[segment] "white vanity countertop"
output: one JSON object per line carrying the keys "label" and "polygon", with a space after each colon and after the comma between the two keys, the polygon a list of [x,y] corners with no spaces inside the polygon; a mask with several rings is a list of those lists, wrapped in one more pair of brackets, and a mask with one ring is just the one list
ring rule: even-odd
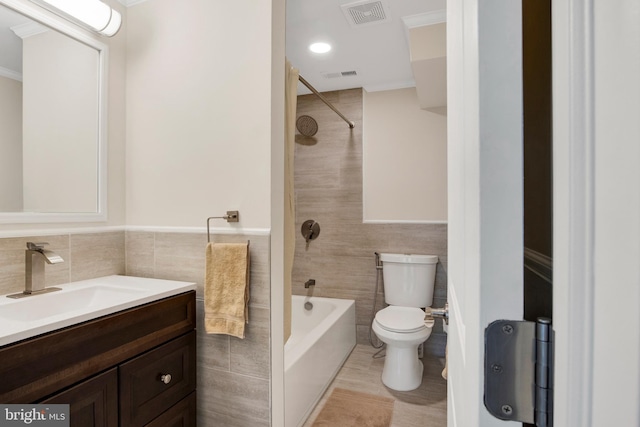
{"label": "white vanity countertop", "polygon": [[196,283],[115,275],[52,286],[62,289],[58,291],[16,299],[9,298],[5,295],[0,296],[0,347],[9,344],[45,333],[168,297],[176,295],[196,289]]}

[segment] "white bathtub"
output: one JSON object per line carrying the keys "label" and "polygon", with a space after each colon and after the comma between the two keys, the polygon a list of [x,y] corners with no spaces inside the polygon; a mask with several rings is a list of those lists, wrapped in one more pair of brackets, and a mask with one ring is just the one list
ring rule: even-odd
{"label": "white bathtub", "polygon": [[[350,353],[356,343],[355,310],[355,300],[297,296],[293,295],[292,300],[292,333],[284,348],[285,403],[285,427],[299,427],[304,423]],[[313,308],[309,311],[304,308],[305,302],[312,302]]]}

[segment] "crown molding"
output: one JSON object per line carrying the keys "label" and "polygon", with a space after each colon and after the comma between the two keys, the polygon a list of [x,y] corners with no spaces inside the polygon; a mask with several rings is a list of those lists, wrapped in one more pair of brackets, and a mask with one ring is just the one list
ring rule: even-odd
{"label": "crown molding", "polygon": [[394,90],[415,87],[416,85],[415,80],[407,80],[405,81],[396,81],[382,84],[364,85],[363,89],[367,92],[373,92]]}
{"label": "crown molding", "polygon": [[129,7],[134,5],[148,1],[149,0],[119,0],[117,1],[126,7]]}
{"label": "crown molding", "polygon": [[406,28],[409,29],[429,25],[446,22],[446,12],[445,8],[440,10],[437,10],[414,15],[403,17],[401,18]]}
{"label": "crown molding", "polygon": [[5,77],[11,79],[22,82],[23,78],[22,77],[22,73],[13,70],[0,66],[0,75],[1,77]]}
{"label": "crown molding", "polygon": [[36,22],[31,21],[33,22],[29,22],[11,27],[10,28],[17,36],[23,39],[39,34],[49,31],[48,28]]}
{"label": "crown molding", "polygon": [[410,47],[410,30],[416,28],[442,23],[446,23],[446,9],[440,9],[442,10],[437,10],[414,15],[406,16],[401,18],[404,26],[405,39]]}

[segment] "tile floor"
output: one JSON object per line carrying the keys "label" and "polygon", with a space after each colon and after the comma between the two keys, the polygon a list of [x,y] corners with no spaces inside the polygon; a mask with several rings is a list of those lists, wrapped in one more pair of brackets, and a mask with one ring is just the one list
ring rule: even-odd
{"label": "tile floor", "polygon": [[389,397],[395,400],[391,427],[446,427],[447,407],[446,397],[447,393],[446,381],[440,376],[444,365],[444,359],[426,354],[423,360],[425,366],[422,385],[418,389],[407,392],[400,392],[388,389],[381,383],[381,375],[384,363],[384,358],[371,358],[378,351],[368,345],[358,344],[354,349],[310,416],[302,427],[310,427],[333,389],[337,387]]}

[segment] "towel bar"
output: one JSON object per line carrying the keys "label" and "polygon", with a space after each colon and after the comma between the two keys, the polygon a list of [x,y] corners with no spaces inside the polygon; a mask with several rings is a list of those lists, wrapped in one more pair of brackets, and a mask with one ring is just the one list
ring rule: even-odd
{"label": "towel bar", "polygon": [[[213,219],[224,219],[228,222],[239,222],[239,211],[227,211],[227,214],[223,216],[215,217],[211,217],[207,218],[207,242],[209,243],[211,242],[210,229],[210,220]],[[250,244],[250,240],[247,240],[247,245],[249,248]]]}
{"label": "towel bar", "polygon": [[207,218],[207,241],[210,242],[210,223],[209,223],[211,219],[224,219],[228,222],[239,222],[239,211],[227,211],[227,214],[223,216],[211,217]]}

